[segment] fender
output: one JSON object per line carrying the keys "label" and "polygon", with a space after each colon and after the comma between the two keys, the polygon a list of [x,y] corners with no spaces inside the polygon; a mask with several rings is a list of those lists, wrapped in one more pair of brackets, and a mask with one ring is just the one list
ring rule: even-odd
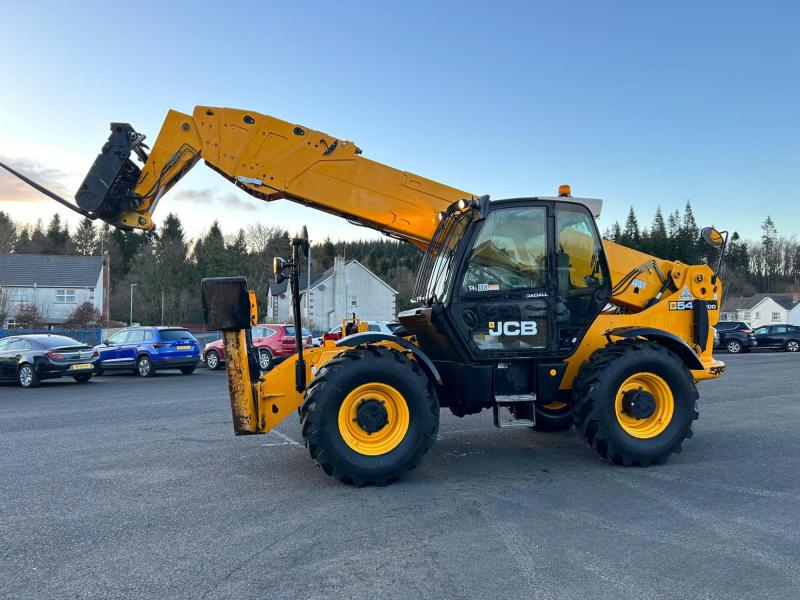
{"label": "fender", "polygon": [[411,352],[426,372],[429,377],[439,386],[443,385],[442,379],[438,370],[431,360],[420,348],[403,338],[390,334],[375,332],[366,332],[362,333],[358,333],[342,338],[336,342],[336,346],[349,347],[356,347],[360,345],[386,341],[396,344]]}
{"label": "fender", "polygon": [[686,365],[691,370],[704,370],[704,366],[695,352],[683,339],[669,332],[655,328],[635,326],[629,326],[611,329],[605,332],[605,336],[610,344],[612,337],[627,339],[633,339],[640,337],[661,344],[669,349],[677,355]]}

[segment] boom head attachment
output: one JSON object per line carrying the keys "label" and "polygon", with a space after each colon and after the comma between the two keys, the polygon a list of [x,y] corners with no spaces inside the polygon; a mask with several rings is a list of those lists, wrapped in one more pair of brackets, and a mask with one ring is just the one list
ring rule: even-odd
{"label": "boom head attachment", "polygon": [[142,170],[129,158],[134,151],[144,163],[147,159],[144,142],[145,136],[136,132],[129,123],[111,123],[111,134],[98,155],[77,192],[75,198],[79,207],[95,217],[114,224],[118,223],[123,213],[136,210],[141,205],[141,199],[133,192]]}

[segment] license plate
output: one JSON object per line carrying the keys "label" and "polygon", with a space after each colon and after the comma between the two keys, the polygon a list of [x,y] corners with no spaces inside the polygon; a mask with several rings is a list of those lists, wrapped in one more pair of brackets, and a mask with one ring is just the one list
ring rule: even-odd
{"label": "license plate", "polygon": [[191,348],[191,346],[187,345],[183,345],[181,346],[177,346],[176,349],[179,350],[190,350]]}
{"label": "license plate", "polygon": [[90,364],[76,364],[71,366],[71,370],[85,370],[92,369],[94,365]]}

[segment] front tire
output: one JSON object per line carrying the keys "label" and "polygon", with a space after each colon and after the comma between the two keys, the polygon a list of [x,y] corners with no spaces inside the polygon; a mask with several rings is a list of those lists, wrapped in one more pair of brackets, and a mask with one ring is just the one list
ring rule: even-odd
{"label": "front tire", "polygon": [[31,364],[27,363],[23,363],[18,369],[17,374],[17,380],[20,386],[24,388],[34,388],[39,386],[40,382],[40,378]]}
{"label": "front tire", "polygon": [[189,367],[181,367],[180,370],[182,374],[186,375],[190,375],[195,372],[196,367],[195,366],[191,366]]}
{"label": "front tire", "polygon": [[381,347],[369,346],[343,352],[325,364],[308,387],[301,411],[302,434],[312,458],[326,473],[345,483],[360,487],[369,484],[381,486],[397,481],[409,470],[417,466],[436,440],[439,423],[439,404],[434,388],[417,362],[396,351]]}
{"label": "front tire", "polygon": [[664,463],[672,453],[680,452],[683,441],[692,436],[691,423],[699,417],[696,405],[698,394],[690,372],[679,357],[663,346],[648,342],[623,342],[609,345],[594,352],[586,363],[582,365],[573,388],[573,413],[577,431],[596,452],[614,464],[646,466]]}
{"label": "front tire", "polygon": [[736,340],[729,340],[726,344],[726,349],[728,353],[733,354],[737,354],[742,352],[743,348],[742,344]]}
{"label": "front tire", "polygon": [[792,339],[787,340],[784,346],[784,350],[787,352],[796,352],[800,351],[800,341]]}
{"label": "front tire", "polygon": [[80,384],[84,384],[90,381],[92,377],[92,373],[77,375],[73,376],[73,378],[76,382]]}
{"label": "front tire", "polygon": [[155,375],[155,369],[151,359],[148,356],[144,355],[137,359],[136,367],[138,375],[142,377],[151,377]]}

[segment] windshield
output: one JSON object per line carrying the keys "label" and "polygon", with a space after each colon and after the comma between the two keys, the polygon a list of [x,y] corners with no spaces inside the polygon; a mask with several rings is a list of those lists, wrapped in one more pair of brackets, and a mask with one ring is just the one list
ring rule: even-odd
{"label": "windshield", "polygon": [[413,299],[428,304],[443,302],[453,269],[453,261],[459,242],[463,238],[470,220],[470,215],[466,211],[455,214],[456,204],[449,207],[432,238],[422,262],[415,286]]}

